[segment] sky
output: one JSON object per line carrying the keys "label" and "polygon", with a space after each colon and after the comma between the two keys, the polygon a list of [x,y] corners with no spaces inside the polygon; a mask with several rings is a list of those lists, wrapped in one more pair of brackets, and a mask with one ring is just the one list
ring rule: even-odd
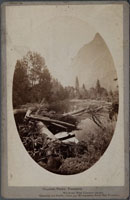
{"label": "sky", "polygon": [[[55,5],[51,6],[50,5],[46,6],[20,6],[8,7],[6,11],[6,23],[7,27],[6,31],[7,35],[7,42],[9,45],[10,49],[8,49],[10,53],[12,62],[10,62],[10,65],[15,66],[16,61],[26,55],[29,50],[37,52],[41,54],[45,58],[46,64],[52,76],[56,78],[65,86],[71,85],[74,86],[75,82],[75,77],[80,73],[80,67],[78,69],[73,66],[73,61],[82,47],[85,45],[90,43],[94,38],[97,32],[91,22],[91,16],[93,19],[96,15],[96,13],[94,17],[94,11],[95,7],[93,5],[93,13],[90,11],[92,10],[87,7],[80,10],[78,5],[72,6],[65,6],[61,5],[58,7]],[[87,77],[85,85],[86,83],[90,87],[94,85],[91,82],[91,77]],[[83,82],[81,75],[78,81]],[[103,9],[103,5],[99,7],[99,10]],[[87,76],[86,70],[85,72]]]}

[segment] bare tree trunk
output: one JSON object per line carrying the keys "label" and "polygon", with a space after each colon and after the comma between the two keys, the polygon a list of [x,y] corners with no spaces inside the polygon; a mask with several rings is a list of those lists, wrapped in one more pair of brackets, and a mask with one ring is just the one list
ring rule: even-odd
{"label": "bare tree trunk", "polygon": [[53,132],[50,132],[43,122],[39,121],[41,122],[37,122],[37,126],[39,133],[40,134],[41,134],[43,138],[45,137],[49,138],[53,140],[56,140],[56,137],[51,133]]}

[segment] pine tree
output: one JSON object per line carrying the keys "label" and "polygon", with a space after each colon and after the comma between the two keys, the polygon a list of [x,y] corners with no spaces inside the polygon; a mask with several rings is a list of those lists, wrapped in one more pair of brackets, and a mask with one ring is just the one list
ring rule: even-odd
{"label": "pine tree", "polygon": [[101,81],[97,80],[96,87],[96,91],[99,95],[101,92],[101,87],[100,82]]}
{"label": "pine tree", "polygon": [[86,90],[84,83],[82,87],[84,91],[85,90]]}
{"label": "pine tree", "polygon": [[27,70],[26,68],[21,61],[18,60],[15,67],[13,82],[13,106],[16,107],[20,105],[22,105],[28,102],[29,102],[29,93],[30,85],[27,74]]}
{"label": "pine tree", "polygon": [[79,81],[77,76],[76,75],[75,87],[76,90],[79,90]]}

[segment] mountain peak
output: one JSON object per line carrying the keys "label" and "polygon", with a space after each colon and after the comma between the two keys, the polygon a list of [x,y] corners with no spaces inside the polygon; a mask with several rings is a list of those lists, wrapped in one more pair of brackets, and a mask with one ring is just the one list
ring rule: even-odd
{"label": "mountain peak", "polygon": [[102,37],[99,33],[96,33],[92,41],[91,41],[87,44],[86,44],[82,47],[80,49],[74,59],[72,65],[75,69],[75,71],[77,71],[78,76],[81,83],[85,83],[88,87],[92,87],[95,82],[96,82],[97,78],[100,79],[103,86],[108,89],[111,88],[115,88],[116,86],[115,82],[113,82],[113,80],[116,75],[115,67],[114,64],[113,59],[107,46],[105,43],[104,39]]}
{"label": "mountain peak", "polygon": [[96,33],[94,39],[95,40],[97,40],[102,39],[101,35],[98,33]]}

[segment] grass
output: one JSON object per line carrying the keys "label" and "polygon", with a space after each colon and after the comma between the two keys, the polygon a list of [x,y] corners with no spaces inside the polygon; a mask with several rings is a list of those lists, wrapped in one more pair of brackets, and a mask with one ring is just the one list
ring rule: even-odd
{"label": "grass", "polygon": [[[96,163],[104,153],[109,145],[113,135],[115,127],[115,122],[110,122],[106,123],[106,127],[103,130],[99,128],[95,128],[97,129],[92,133],[92,130],[88,131],[88,128],[87,130],[88,132],[85,131],[85,126],[84,129],[79,133],[77,133],[80,141],[82,141],[83,140],[85,144],[86,144],[87,150],[84,154],[76,156],[73,158],[68,158],[65,160],[64,161],[59,170],[61,174],[65,174],[69,175],[70,174],[74,174],[82,172],[85,170],[86,170]],[[86,125],[87,127],[87,122]]]}

